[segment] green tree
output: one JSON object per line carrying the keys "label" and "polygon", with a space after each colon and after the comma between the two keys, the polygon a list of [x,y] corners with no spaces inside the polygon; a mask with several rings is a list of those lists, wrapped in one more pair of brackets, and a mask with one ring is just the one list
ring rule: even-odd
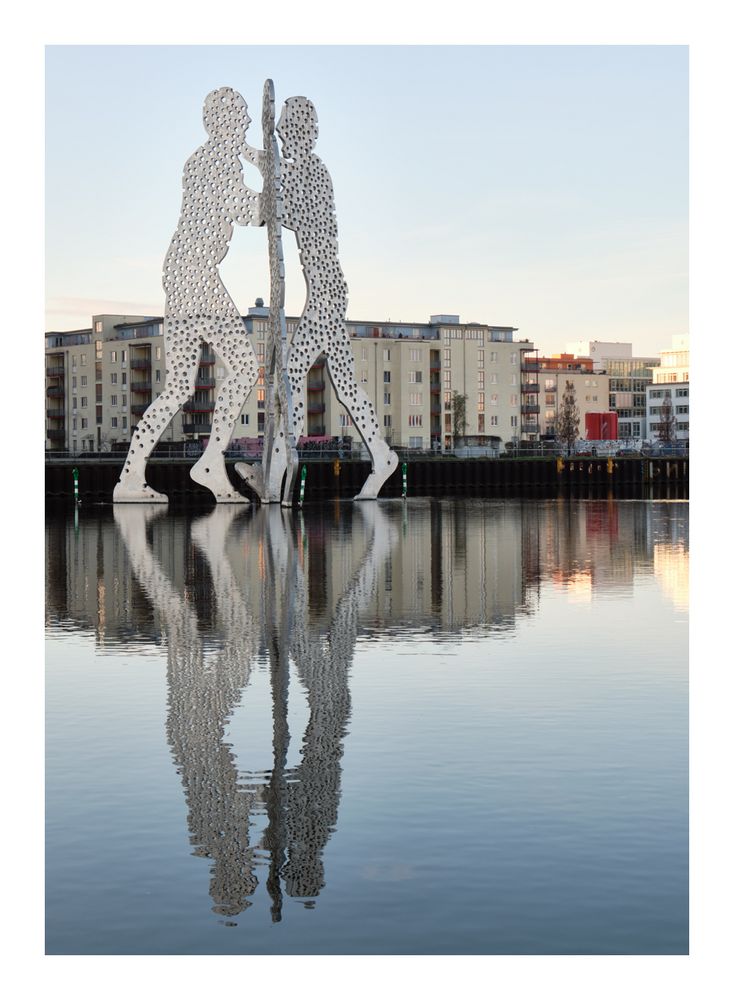
{"label": "green tree", "polygon": [[576,402],[576,394],[574,384],[567,380],[562,398],[560,412],[559,410],[556,432],[557,439],[566,446],[567,455],[569,454],[574,443],[577,439],[580,419],[579,411]]}
{"label": "green tree", "polygon": [[458,445],[461,439],[465,436],[467,423],[466,413],[467,411],[467,396],[454,391],[452,394],[452,412],[453,426],[454,446]]}

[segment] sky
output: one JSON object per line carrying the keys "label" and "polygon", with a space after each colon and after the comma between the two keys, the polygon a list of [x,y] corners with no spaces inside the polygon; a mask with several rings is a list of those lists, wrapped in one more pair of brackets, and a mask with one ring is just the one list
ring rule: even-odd
{"label": "sky", "polygon": [[[655,355],[688,329],[688,48],[682,45],[524,46],[47,46],[46,50],[46,330],[87,328],[95,312],[164,313],[161,265],[179,216],[182,164],[206,138],[201,121],[202,100],[214,87],[231,85],[246,97],[253,121],[248,137],[252,145],[261,145],[260,114],[263,81],[274,79],[277,108],[287,96],[306,95],[315,103],[319,118],[318,154],[331,172],[335,192],[341,263],[349,285],[349,319],[425,322],[435,313],[457,313],[462,321],[512,326],[547,354],[562,351],[569,342],[593,339],[632,342],[636,354]],[[221,273],[241,312],[269,293],[265,230],[237,229]],[[300,314],[305,292],[292,234],[286,233],[286,312]],[[246,181],[258,189],[258,174],[248,166]]]}

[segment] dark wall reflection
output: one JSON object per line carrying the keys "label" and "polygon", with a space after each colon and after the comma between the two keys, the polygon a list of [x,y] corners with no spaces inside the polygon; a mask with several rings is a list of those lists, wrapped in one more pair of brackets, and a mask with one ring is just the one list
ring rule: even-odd
{"label": "dark wall reflection", "polygon": [[[351,711],[349,673],[358,636],[413,631],[432,633],[437,642],[467,631],[513,632],[520,617],[535,613],[544,586],[578,588],[588,595],[632,588],[636,576],[656,574],[671,599],[682,606],[687,602],[688,514],[687,504],[610,501],[456,502],[435,500],[325,506],[300,513],[271,508],[218,507],[209,514],[173,515],[158,507],[119,505],[99,516],[84,511],[46,519],[47,620],[58,628],[92,630],[100,647],[161,645],[166,649],[168,694],[167,737],[186,798],[190,838],[196,854],[211,860],[210,894],[215,911],[231,919],[249,906],[260,876],[266,883],[273,921],[281,919],[283,894],[313,901],[326,884],[323,851],[337,825],[345,738]],[[260,774],[249,773],[225,739],[228,723],[247,690],[254,662],[267,663],[272,703],[272,767]],[[297,677],[307,698],[308,717],[298,765],[289,768],[289,684]],[[262,833],[255,833],[255,817],[264,818]]]}

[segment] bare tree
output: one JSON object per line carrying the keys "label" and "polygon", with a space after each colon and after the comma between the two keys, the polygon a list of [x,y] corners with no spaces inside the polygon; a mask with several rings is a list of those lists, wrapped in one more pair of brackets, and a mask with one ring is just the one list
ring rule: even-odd
{"label": "bare tree", "polygon": [[676,437],[676,420],[673,410],[671,398],[666,396],[661,405],[657,430],[657,437],[660,442],[668,443],[674,441]]}
{"label": "bare tree", "polygon": [[579,411],[576,402],[576,392],[573,383],[567,380],[565,386],[557,422],[556,433],[557,440],[566,445],[567,456],[569,454],[574,443],[577,439],[580,419]]}
{"label": "bare tree", "polygon": [[466,413],[467,401],[467,395],[453,391],[452,397],[453,433],[455,447],[459,442],[465,436],[467,423]]}

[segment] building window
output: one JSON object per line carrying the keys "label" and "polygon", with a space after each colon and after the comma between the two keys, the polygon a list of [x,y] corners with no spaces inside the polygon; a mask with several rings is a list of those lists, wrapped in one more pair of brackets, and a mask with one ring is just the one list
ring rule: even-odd
{"label": "building window", "polygon": [[497,426],[498,424],[498,419],[497,415],[491,415],[490,418],[490,425],[493,426]]}
{"label": "building window", "polygon": [[384,392],[383,397],[383,401],[384,405],[390,405],[391,403],[391,393],[389,392]]}
{"label": "building window", "polygon": [[422,371],[410,371],[409,374],[409,383],[413,384],[422,383]]}
{"label": "building window", "polygon": [[344,413],[339,414],[339,422],[342,429],[346,428],[351,425],[351,420],[348,414]]}
{"label": "building window", "polygon": [[156,346],[155,351],[155,359],[157,360],[161,360],[161,348],[160,346]]}
{"label": "building window", "polygon": [[384,427],[388,428],[391,427],[391,415],[387,414],[386,413],[383,417],[383,423]]}
{"label": "building window", "polygon": [[88,419],[83,417],[81,419],[81,429],[87,429],[88,425]]}
{"label": "building window", "polygon": [[81,366],[86,366],[87,362],[87,355],[84,353],[81,354],[80,362]]}
{"label": "building window", "polygon": [[366,347],[362,347],[361,352],[361,360],[365,362],[368,358],[368,352]]}
{"label": "building window", "polygon": [[444,371],[443,376],[443,384],[446,389],[451,389],[451,371]]}
{"label": "building window", "polygon": [[478,392],[478,412],[484,412],[485,406],[485,392]]}
{"label": "building window", "polygon": [[411,392],[409,395],[409,404],[412,406],[423,406],[423,394],[420,392]]}
{"label": "building window", "polygon": [[496,393],[492,393],[490,397],[490,405],[494,406],[498,405],[498,396]]}
{"label": "building window", "polygon": [[368,379],[368,374],[367,370],[362,370],[361,373],[361,382],[363,383],[367,383]]}
{"label": "building window", "polygon": [[478,389],[484,389],[484,371],[477,371],[478,383]]}
{"label": "building window", "polygon": [[409,351],[409,361],[421,361],[421,353],[420,349],[416,348],[411,348]]}
{"label": "building window", "polygon": [[450,410],[452,403],[452,392],[444,392],[444,405],[445,409]]}
{"label": "building window", "polygon": [[122,419],[122,427],[123,429],[127,429],[127,416],[123,415],[121,419]]}
{"label": "building window", "polygon": [[156,369],[155,374],[155,382],[160,384],[161,380],[161,371]]}
{"label": "building window", "polygon": [[122,386],[127,384],[127,373],[123,371],[121,374],[121,382]]}
{"label": "building window", "polygon": [[241,424],[246,425],[250,424],[249,423],[249,414],[245,413],[241,414]]}
{"label": "building window", "polygon": [[518,419],[516,415],[512,415],[510,418],[510,423],[511,427],[516,428],[518,424]]}
{"label": "building window", "polygon": [[77,410],[78,401],[76,396],[72,396],[72,406],[73,410]]}
{"label": "building window", "polygon": [[389,362],[391,359],[390,353],[390,349],[384,347],[383,352],[383,360],[387,362]]}
{"label": "building window", "polygon": [[264,410],[265,402],[265,389],[257,389],[257,406],[259,410]]}
{"label": "building window", "polygon": [[117,375],[118,374],[114,372],[110,374],[110,378],[111,384],[117,384],[118,379]]}
{"label": "building window", "polygon": [[88,379],[87,375],[82,375],[81,378],[81,385],[82,387],[86,387],[88,383]]}
{"label": "building window", "polygon": [[445,430],[450,432],[452,428],[452,420],[450,414],[445,414]]}
{"label": "building window", "polygon": [[497,352],[495,351],[491,351],[490,354],[490,363],[496,363],[497,361]]}
{"label": "building window", "polygon": [[495,384],[499,383],[498,382],[498,376],[497,372],[492,372],[490,375],[490,380],[489,378],[490,383]]}
{"label": "building window", "polygon": [[383,382],[386,383],[390,383],[391,381],[391,372],[388,370],[384,370],[383,373]]}
{"label": "building window", "polygon": [[444,349],[444,366],[449,367],[451,363],[451,350],[451,348]]}
{"label": "building window", "polygon": [[113,428],[117,428],[118,424],[117,417],[112,417],[111,420],[111,427]]}
{"label": "building window", "polygon": [[120,355],[120,359],[123,364],[126,363],[127,358],[127,354],[126,350],[121,350]]}
{"label": "building window", "polygon": [[483,368],[484,364],[484,351],[485,350],[481,349],[477,351],[477,363],[479,369]]}
{"label": "building window", "polygon": [[408,418],[408,427],[422,427],[422,414],[410,414]]}
{"label": "building window", "polygon": [[72,430],[75,431],[77,430],[77,418],[75,417],[73,418],[72,419]]}
{"label": "building window", "polygon": [[96,333],[102,333],[103,329],[103,323],[100,321],[96,321],[94,326],[95,332]]}
{"label": "building window", "polygon": [[117,396],[113,394],[112,396],[111,394],[110,405],[113,406],[117,406]]}
{"label": "building window", "polygon": [[110,361],[112,362],[116,362],[117,360],[117,351],[115,350],[111,350],[110,353]]}
{"label": "building window", "polygon": [[72,389],[76,389],[77,387],[77,378],[76,376],[72,376]]}
{"label": "building window", "polygon": [[510,357],[510,364],[512,365],[516,365],[517,363],[517,352],[511,352]]}
{"label": "building window", "polygon": [[518,395],[516,394],[511,394],[510,397],[510,404],[514,406],[518,405],[519,399]]}
{"label": "building window", "polygon": [[83,408],[87,407],[88,403],[88,397],[82,395],[81,400],[81,407]]}
{"label": "building window", "polygon": [[483,434],[485,431],[485,415],[482,413],[478,413],[478,433]]}
{"label": "building window", "polygon": [[265,368],[261,366],[258,370],[258,380],[257,384],[261,386],[265,385]]}

